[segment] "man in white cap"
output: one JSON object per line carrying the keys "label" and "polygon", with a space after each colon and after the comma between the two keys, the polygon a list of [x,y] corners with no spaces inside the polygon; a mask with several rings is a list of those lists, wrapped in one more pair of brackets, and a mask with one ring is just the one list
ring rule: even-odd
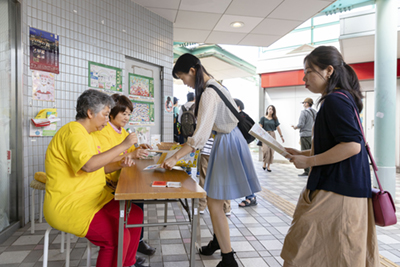
{"label": "man in white cap", "polygon": [[[316,116],[317,111],[312,108],[313,102],[314,101],[310,98],[306,98],[302,103],[304,108],[301,112],[298,124],[297,126],[292,125],[293,129],[300,129],[300,136],[301,150],[307,150],[311,149],[312,129]],[[302,174],[299,174],[299,176],[308,176],[309,172],[309,168],[306,168]]]}

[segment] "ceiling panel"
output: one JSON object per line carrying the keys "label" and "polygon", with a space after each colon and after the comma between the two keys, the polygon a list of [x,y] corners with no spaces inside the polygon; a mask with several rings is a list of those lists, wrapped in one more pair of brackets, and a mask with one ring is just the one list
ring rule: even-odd
{"label": "ceiling panel", "polygon": [[197,29],[208,30],[212,30],[216,25],[221,16],[219,14],[209,13],[196,12],[186,11],[179,11],[175,22],[174,27],[181,28]]}
{"label": "ceiling panel", "polygon": [[302,23],[302,21],[285,20],[279,19],[270,19],[268,18],[264,20],[252,31],[252,33],[257,34],[282,35],[281,36],[285,35]]}
{"label": "ceiling panel", "polygon": [[324,1],[308,0],[286,0],[276,9],[267,17],[271,18],[306,21],[308,19],[318,13],[330,4]]}
{"label": "ceiling panel", "polygon": [[169,9],[153,8],[149,7],[148,9],[153,12],[170,21],[175,21],[176,16],[177,14],[177,10],[175,9]]}
{"label": "ceiling panel", "polygon": [[[226,44],[236,44],[256,46],[267,46],[279,39],[292,30],[334,2],[334,0],[200,0],[130,0],[169,20],[174,23],[174,41],[181,42],[217,43]],[[240,21],[244,22],[244,26],[240,28],[234,28],[229,25],[235,21]]]}
{"label": "ceiling panel", "polygon": [[220,13],[220,14],[224,13],[230,4],[232,0],[181,0],[180,8],[181,10],[192,11],[202,12],[215,13]]}
{"label": "ceiling panel", "polygon": [[238,33],[224,32],[212,31],[211,33],[206,40],[206,43],[217,44],[237,44],[248,34],[244,33]]}
{"label": "ceiling panel", "polygon": [[226,10],[225,14],[230,15],[236,15],[247,16],[260,17],[264,18],[265,17],[281,4],[285,0],[245,0],[247,1],[241,0],[233,0],[230,5],[228,9]]}
{"label": "ceiling panel", "polygon": [[[263,19],[263,18],[250,17],[231,15],[223,15],[216,26],[214,30],[217,31],[221,31],[239,33],[247,33],[252,31]],[[243,22],[245,26],[238,28],[234,28],[230,26],[231,23],[236,21]]]}
{"label": "ceiling panel", "polygon": [[164,8],[171,9],[175,9],[177,10],[181,1],[182,0],[161,0],[163,1],[157,0],[136,0],[132,1],[144,7]]}
{"label": "ceiling panel", "polygon": [[188,41],[192,42],[203,43],[209,35],[211,31],[207,30],[200,30],[188,29],[178,28],[174,28],[174,32],[173,35],[174,41],[181,42],[188,42]]}

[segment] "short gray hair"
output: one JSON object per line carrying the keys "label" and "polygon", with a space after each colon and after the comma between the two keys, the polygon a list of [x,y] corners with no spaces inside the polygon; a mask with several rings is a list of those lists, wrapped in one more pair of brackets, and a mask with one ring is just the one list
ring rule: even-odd
{"label": "short gray hair", "polygon": [[76,120],[88,118],[87,111],[90,110],[96,115],[107,106],[111,109],[113,108],[115,104],[113,99],[108,95],[99,91],[91,89],[86,90],[78,97],[76,109],[77,114],[76,115]]}

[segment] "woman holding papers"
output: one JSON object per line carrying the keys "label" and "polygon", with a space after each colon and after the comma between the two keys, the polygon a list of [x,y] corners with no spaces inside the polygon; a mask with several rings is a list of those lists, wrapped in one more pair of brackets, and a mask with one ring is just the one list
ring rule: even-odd
{"label": "woman holding papers", "polygon": [[304,75],[305,87],[310,91],[321,95],[319,102],[320,108],[315,121],[312,146],[311,150],[304,151],[288,148],[290,161],[299,169],[312,167],[307,184],[299,198],[291,226],[285,239],[281,255],[284,260],[284,267],[305,266],[355,266],[372,267],[379,266],[379,254],[371,196],[371,183],[369,163],[362,133],[359,127],[356,113],[361,112],[363,107],[359,81],[353,69],[343,61],[342,56],[334,46],[320,46],[313,50],[304,60]]}
{"label": "woman holding papers", "polygon": [[[266,115],[261,118],[259,123],[262,128],[266,131],[275,139],[275,131],[277,130],[281,138],[282,142],[284,142],[284,139],[281,130],[279,126],[280,124],[278,119],[276,115],[276,110],[274,106],[273,105],[269,105],[266,111]],[[263,170],[268,170],[266,171],[271,172],[270,166],[272,163],[274,155],[274,150],[267,145],[268,144],[263,143],[262,145],[263,159]]]}
{"label": "woman holding papers", "polygon": [[216,250],[221,249],[222,255],[222,261],[216,266],[221,267],[227,266],[232,267],[238,266],[233,254],[230,241],[228,221],[223,210],[224,201],[250,195],[261,190],[254,168],[251,155],[246,141],[237,126],[238,121],[234,115],[228,108],[211,85],[217,87],[235,107],[235,103],[228,90],[218,83],[205,69],[198,58],[190,54],[183,54],[177,61],[173,69],[173,77],[182,80],[184,84],[195,89],[196,100],[195,115],[197,119],[197,126],[194,133],[177,153],[162,164],[164,168],[171,169],[181,157],[196,149],[203,148],[213,131],[215,133],[214,143],[209,160],[204,188],[207,193],[207,204],[209,209],[214,231],[214,238],[207,246],[203,246],[199,252],[204,255],[212,255]]}

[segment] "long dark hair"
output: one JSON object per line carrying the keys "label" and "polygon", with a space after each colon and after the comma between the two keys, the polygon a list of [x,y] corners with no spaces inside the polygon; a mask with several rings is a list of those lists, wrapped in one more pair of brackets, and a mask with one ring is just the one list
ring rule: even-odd
{"label": "long dark hair", "polygon": [[349,92],[352,96],[358,108],[359,112],[361,112],[363,108],[362,98],[363,98],[360,88],[360,84],[357,76],[355,72],[352,67],[345,63],[341,54],[335,47],[331,46],[319,46],[313,50],[310,54],[305,57],[304,62],[308,64],[307,67],[312,69],[318,73],[320,73],[312,67],[316,66],[322,70],[325,70],[330,64],[334,69],[334,70],[331,76],[328,80],[328,84],[323,93],[319,103],[325,99],[329,94],[333,93],[334,89],[338,87]]}
{"label": "long dark hair", "polygon": [[195,84],[195,116],[197,117],[198,113],[198,109],[201,97],[205,89],[204,73],[213,78],[213,76],[209,74],[201,63],[199,59],[191,54],[187,53],[180,56],[176,62],[174,67],[172,71],[173,78],[180,79],[176,74],[183,73],[189,73],[191,67],[196,70]]}
{"label": "long dark hair", "polygon": [[273,105],[269,105],[266,110],[266,115],[265,113],[266,117],[268,115],[268,111],[269,107],[272,107],[273,112],[272,117],[274,121],[277,121],[278,119],[276,115],[276,109]]}

